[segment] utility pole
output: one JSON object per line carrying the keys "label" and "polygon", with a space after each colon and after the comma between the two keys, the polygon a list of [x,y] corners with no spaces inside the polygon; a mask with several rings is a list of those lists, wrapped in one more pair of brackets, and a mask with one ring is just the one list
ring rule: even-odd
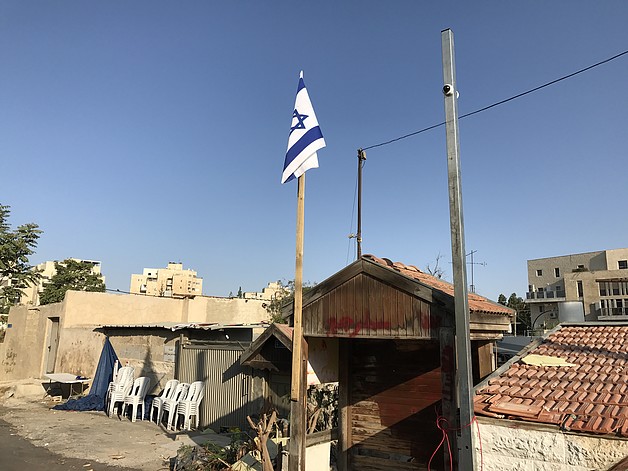
{"label": "utility pole", "polygon": [[441,32],[443,73],[444,84],[443,88],[446,122],[447,156],[452,258],[454,278],[455,324],[455,343],[457,371],[457,394],[460,422],[457,428],[459,435],[457,442],[458,454],[458,469],[462,471],[473,471],[475,467],[475,446],[472,426],[474,417],[472,395],[470,328],[467,284],[466,277],[466,254],[464,244],[464,231],[459,150],[459,138],[457,100],[458,95],[455,77],[455,65],[453,32],[449,29]]}
{"label": "utility pole", "polygon": [[358,149],[358,155],[357,153],[358,161],[358,204],[357,227],[356,241],[357,243],[357,259],[359,260],[362,255],[362,249],[361,245],[362,241],[362,170],[364,162],[366,159],[366,153],[363,149]]}

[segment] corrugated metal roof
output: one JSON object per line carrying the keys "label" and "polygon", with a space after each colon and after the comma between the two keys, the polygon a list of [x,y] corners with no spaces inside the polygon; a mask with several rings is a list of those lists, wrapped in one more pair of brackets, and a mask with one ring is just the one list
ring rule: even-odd
{"label": "corrugated metal roof", "polygon": [[197,330],[213,330],[228,329],[249,328],[268,327],[268,324],[264,323],[246,324],[231,324],[209,323],[186,323],[165,322],[161,323],[133,324],[108,324],[99,326],[102,328],[135,328],[139,329],[156,328],[167,329],[173,331],[188,329]]}

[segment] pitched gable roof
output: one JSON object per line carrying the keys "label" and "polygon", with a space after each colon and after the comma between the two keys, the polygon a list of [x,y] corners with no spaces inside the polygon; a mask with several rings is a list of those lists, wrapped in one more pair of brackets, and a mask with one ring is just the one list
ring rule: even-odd
{"label": "pitched gable roof", "polygon": [[[476,388],[475,409],[476,414],[502,418],[507,418],[558,425],[561,429],[592,433],[611,434],[628,437],[628,324],[601,325],[597,323],[560,326],[541,341],[535,342]],[[526,357],[532,354],[561,359],[573,366],[542,366],[542,362],[535,361],[526,365]]]}
{"label": "pitched gable roof", "polygon": [[[377,257],[373,255],[364,255],[363,258],[394,270],[407,277],[415,280],[421,283],[452,297],[454,296],[454,286],[446,281],[431,275],[423,272],[413,265],[406,265],[400,262],[393,262],[389,259]],[[475,293],[468,293],[469,311],[506,315],[513,317],[515,312],[507,307],[486,298]]]}

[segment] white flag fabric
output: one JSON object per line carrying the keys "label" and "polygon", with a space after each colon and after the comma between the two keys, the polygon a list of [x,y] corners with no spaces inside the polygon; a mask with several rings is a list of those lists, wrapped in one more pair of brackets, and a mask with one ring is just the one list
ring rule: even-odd
{"label": "white flag fabric", "polygon": [[288,142],[288,146],[281,181],[282,184],[286,182],[299,177],[311,168],[318,168],[317,151],[326,146],[323,136],[321,131],[303,79],[303,73],[301,70]]}

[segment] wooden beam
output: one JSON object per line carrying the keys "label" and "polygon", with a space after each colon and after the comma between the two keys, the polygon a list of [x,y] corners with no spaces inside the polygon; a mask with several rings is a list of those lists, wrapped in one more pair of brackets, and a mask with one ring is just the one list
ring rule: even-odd
{"label": "wooden beam", "polygon": [[339,389],[338,394],[339,426],[338,449],[337,461],[338,471],[348,471],[348,456],[351,439],[351,425],[350,421],[351,415],[351,406],[349,402],[349,389],[350,385],[349,368],[350,340],[341,339],[339,342],[339,356],[338,360],[339,370]]}

